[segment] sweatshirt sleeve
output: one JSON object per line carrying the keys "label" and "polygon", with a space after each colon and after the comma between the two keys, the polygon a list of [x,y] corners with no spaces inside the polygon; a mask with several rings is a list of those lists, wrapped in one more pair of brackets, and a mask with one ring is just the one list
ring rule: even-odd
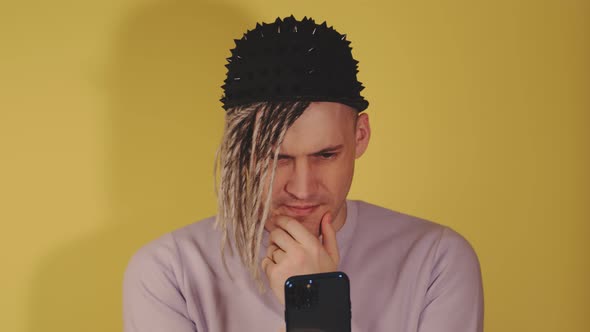
{"label": "sweatshirt sleeve", "polygon": [[418,332],[483,332],[483,314],[484,310],[483,291],[479,261],[475,252],[467,240],[450,228],[444,227],[436,253],[429,286],[427,290],[424,307],[421,313]]}
{"label": "sweatshirt sleeve", "polygon": [[130,259],[124,275],[123,288],[123,320],[125,332],[157,332],[164,331],[187,332],[197,332],[195,325],[189,317],[185,300],[178,282],[182,280],[182,267],[174,239],[170,233],[143,247]]}

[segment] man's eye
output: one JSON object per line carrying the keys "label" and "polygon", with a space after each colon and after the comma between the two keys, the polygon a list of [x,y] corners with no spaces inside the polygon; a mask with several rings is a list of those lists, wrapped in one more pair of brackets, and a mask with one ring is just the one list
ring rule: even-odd
{"label": "man's eye", "polygon": [[319,156],[323,159],[333,159],[335,157],[336,153],[321,153]]}

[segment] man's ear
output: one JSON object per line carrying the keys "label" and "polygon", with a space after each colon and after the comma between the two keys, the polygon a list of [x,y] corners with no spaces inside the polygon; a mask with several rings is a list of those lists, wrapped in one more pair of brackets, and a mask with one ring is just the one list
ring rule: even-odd
{"label": "man's ear", "polygon": [[369,117],[367,113],[362,113],[358,115],[355,132],[355,158],[357,159],[363,155],[367,148],[370,140],[371,132],[369,121]]}

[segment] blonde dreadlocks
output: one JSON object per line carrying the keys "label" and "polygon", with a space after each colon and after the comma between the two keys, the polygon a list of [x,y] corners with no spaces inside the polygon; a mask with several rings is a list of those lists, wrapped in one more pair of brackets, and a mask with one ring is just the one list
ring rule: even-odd
{"label": "blonde dreadlocks", "polygon": [[280,146],[287,130],[311,103],[307,101],[290,101],[288,102],[259,102],[233,107],[227,110],[223,138],[215,160],[215,179],[220,181],[216,185],[218,204],[218,211],[215,226],[222,231],[221,251],[224,265],[228,273],[225,257],[225,249],[229,242],[229,252],[233,255],[232,241],[238,252],[242,263],[249,271],[254,280],[262,287],[258,261],[264,226],[268,217],[271,203],[272,189]]}

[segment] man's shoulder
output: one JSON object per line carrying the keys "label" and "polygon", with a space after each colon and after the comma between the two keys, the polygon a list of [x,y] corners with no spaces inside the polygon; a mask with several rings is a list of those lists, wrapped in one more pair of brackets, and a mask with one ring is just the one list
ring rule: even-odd
{"label": "man's shoulder", "polygon": [[450,226],[441,224],[427,219],[396,211],[376,205],[361,201],[356,201],[359,226],[355,228],[358,234],[362,234],[364,238],[379,239],[399,248],[403,247],[412,248],[435,248],[436,259],[448,262],[454,261],[457,265],[472,267],[478,267],[478,260],[474,249],[470,242],[461,234]]}
{"label": "man's shoulder", "polygon": [[456,248],[466,251],[474,251],[466,238],[461,234],[450,226],[441,224],[431,220],[406,213],[399,212],[388,208],[362,201],[352,201],[356,204],[357,216],[359,227],[356,227],[356,232],[363,233],[367,236],[379,237],[383,238],[407,241],[413,243],[416,241],[421,241],[439,244]]}
{"label": "man's shoulder", "polygon": [[171,236],[178,242],[183,243],[186,241],[206,241],[210,242],[211,240],[220,239],[220,233],[215,227],[215,223],[216,217],[212,216],[207,218],[200,220],[176,229],[170,232]]}
{"label": "man's shoulder", "polygon": [[[182,253],[187,247],[200,248],[206,248],[216,243],[219,243],[220,236],[214,227],[215,217],[210,217],[192,223],[166,233],[146,243],[134,252],[128,264],[128,269],[138,269],[142,270],[149,269],[160,268],[166,265],[170,268],[175,268],[170,264],[174,265],[177,261],[180,264]],[[205,252],[214,253],[213,249]]]}
{"label": "man's shoulder", "polygon": [[360,200],[350,201],[356,205],[356,210],[358,222],[361,226],[360,228],[368,230],[379,231],[408,232],[442,232],[444,226],[434,221],[374,204]]}

